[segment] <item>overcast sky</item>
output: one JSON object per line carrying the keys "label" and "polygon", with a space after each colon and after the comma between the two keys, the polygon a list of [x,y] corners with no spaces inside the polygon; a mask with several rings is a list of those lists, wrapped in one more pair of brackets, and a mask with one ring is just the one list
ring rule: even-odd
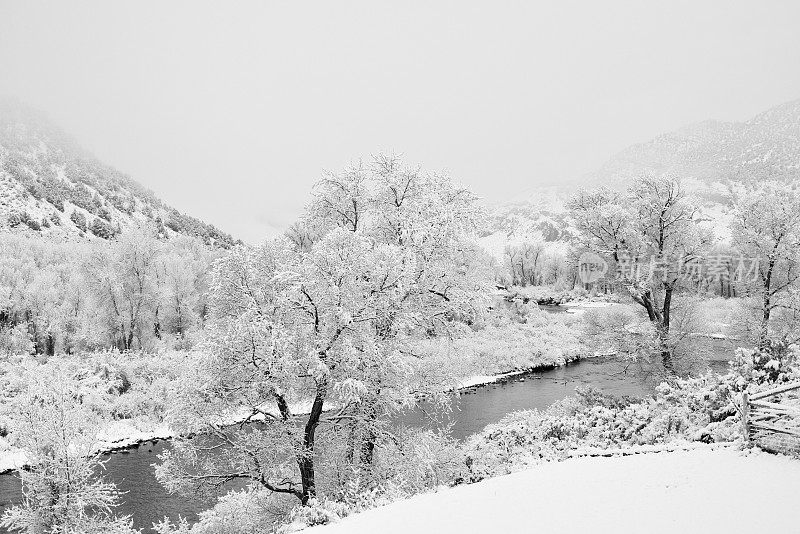
{"label": "overcast sky", "polygon": [[324,169],[335,170],[360,157],[391,150],[432,170],[446,170],[491,202],[529,195],[530,186],[576,180],[628,145],[702,119],[742,120],[774,105],[800,97],[800,5],[798,1],[522,2],[266,2],[45,2],[0,0],[0,94],[13,95],[45,112],[104,161],[124,171],[181,210],[208,221],[250,242],[291,224],[306,201],[311,185]]}

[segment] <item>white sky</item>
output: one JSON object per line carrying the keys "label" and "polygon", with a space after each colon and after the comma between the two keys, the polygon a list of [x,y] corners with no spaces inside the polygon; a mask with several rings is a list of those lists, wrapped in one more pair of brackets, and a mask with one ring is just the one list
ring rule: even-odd
{"label": "white sky", "polygon": [[800,1],[786,1],[476,2],[197,2],[51,2],[0,0],[0,94],[13,95],[44,111],[104,161],[131,175],[178,209],[206,220],[250,242],[293,222],[306,200],[311,186],[323,169],[338,170],[352,160],[381,151],[395,151],[429,169],[446,170],[491,202],[512,199],[532,187],[578,179],[630,144],[702,119],[742,120],[774,105],[800,97]]}

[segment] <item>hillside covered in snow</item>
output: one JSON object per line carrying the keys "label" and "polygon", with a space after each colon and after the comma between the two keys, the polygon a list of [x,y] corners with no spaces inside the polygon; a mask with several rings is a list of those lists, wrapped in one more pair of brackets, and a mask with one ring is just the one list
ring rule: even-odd
{"label": "hillside covered in snow", "polygon": [[597,181],[608,183],[631,178],[643,172],[663,173],[668,172],[684,178],[691,178],[706,182],[747,181],[769,179],[800,179],[800,99],[770,108],[745,122],[727,122],[710,120],[690,125],[672,132],[663,134],[649,141],[632,146],[615,155],[592,176]]}
{"label": "hillside covered in snow", "polygon": [[196,237],[210,245],[227,248],[235,242],[231,236],[213,226],[181,212],[158,199],[154,193],[119,171],[99,161],[40,113],[14,101],[0,101],[0,230],[68,238],[109,239],[135,226],[154,225],[160,235],[181,234]]}
{"label": "hillside covered in snow", "polygon": [[[587,189],[604,186],[614,189],[625,188],[631,180],[644,174],[670,174],[680,179],[687,191],[698,199],[702,218],[712,223],[719,241],[728,242],[732,192],[743,185],[770,179],[789,180],[800,178],[800,99],[770,108],[745,122],[702,121],[656,137],[651,140],[633,145],[611,157],[603,166],[580,182]],[[546,246],[560,248],[559,242],[568,242],[572,234],[566,212],[566,203],[577,190],[577,185],[564,184],[559,186],[539,187],[528,190],[525,198],[516,198],[491,208],[489,225],[481,242],[493,257],[501,259],[506,246],[531,239],[552,244]]]}
{"label": "hillside covered in snow", "polygon": [[695,450],[608,458],[588,457],[544,465],[517,473],[423,495],[351,516],[338,523],[306,530],[310,534],[355,534],[379,532],[390,534],[436,533],[441,534],[548,532],[553,533],[662,533],[691,532],[708,534],[742,532],[780,532],[800,520],[800,513],[794,500],[800,486],[800,461],[756,452],[747,456],[736,450]]}

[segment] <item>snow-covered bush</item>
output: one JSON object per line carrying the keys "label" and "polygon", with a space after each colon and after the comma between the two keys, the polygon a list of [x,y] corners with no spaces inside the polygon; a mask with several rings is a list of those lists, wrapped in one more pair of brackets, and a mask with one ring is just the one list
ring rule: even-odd
{"label": "snow-covered bush", "polygon": [[[16,357],[0,364],[0,409],[13,404],[16,397],[25,392],[15,386],[28,373],[40,373],[44,376],[50,376],[57,370],[64,379],[77,380],[81,382],[81,404],[85,408],[104,415],[99,435],[103,439],[128,438],[131,432],[150,431],[161,428],[173,395],[177,378],[184,374],[191,361],[189,352],[167,351],[158,354],[130,353],[122,355],[114,350],[77,355],[64,355],[52,357],[45,361],[38,361],[29,357]],[[12,420],[8,427],[13,438],[14,426]]]}
{"label": "snow-covered bush", "polygon": [[326,524],[337,521],[357,511],[346,503],[328,499],[315,499],[309,502],[307,506],[299,506],[294,508],[290,514],[286,523],[277,530],[278,534],[287,534],[300,531],[313,526]]}
{"label": "snow-covered bush", "polygon": [[579,339],[571,317],[562,317],[539,311],[532,311],[523,324],[499,321],[476,331],[467,331],[460,337],[454,339],[444,338],[433,338],[419,342],[416,348],[425,357],[426,367],[439,368],[445,366],[456,369],[456,376],[466,377],[477,375],[499,374],[511,371],[562,365],[578,358],[587,351]]}
{"label": "snow-covered bush", "polygon": [[115,533],[135,534],[129,517],[116,517],[113,512],[119,501],[119,493],[114,485],[102,480],[102,459],[95,446],[99,429],[106,414],[97,407],[105,404],[99,399],[105,394],[92,376],[84,377],[75,374],[70,362],[56,360],[44,367],[29,360],[21,363],[17,374],[3,388],[13,392],[7,407],[12,424],[12,443],[24,452],[30,467],[17,470],[22,483],[24,497],[22,502],[4,511],[0,526],[15,531],[35,532]]}
{"label": "snow-covered bush", "polygon": [[176,382],[190,364],[191,357],[189,353],[177,351],[165,351],[154,355],[143,353],[129,353],[122,359],[117,352],[104,353],[104,365],[112,370],[112,375],[127,383],[127,388],[119,393],[113,400],[112,413],[115,418],[128,419],[135,419],[140,423],[160,423],[164,420]]}
{"label": "snow-covered bush", "polygon": [[74,209],[70,215],[70,218],[77,228],[83,232],[86,232],[87,228],[87,224],[85,215],[84,214]]}
{"label": "snow-covered bush", "polygon": [[191,526],[184,518],[175,523],[166,518],[152,526],[158,534],[258,534],[268,532],[272,532],[275,522],[281,511],[274,496],[268,490],[251,487],[238,491],[233,491],[219,498],[217,504],[213,507],[200,513],[198,522]]}
{"label": "snow-covered bush", "polygon": [[411,497],[414,493],[408,491],[394,482],[383,482],[370,488],[365,488],[361,486],[358,480],[350,480],[345,492],[333,498],[324,497],[312,499],[306,506],[295,506],[277,530],[278,534],[286,534],[300,531],[313,526],[332,523],[352,514],[382,506]]}
{"label": "snow-covered bush", "polygon": [[653,355],[658,353],[659,347],[656,329],[647,318],[628,306],[616,306],[606,309],[602,308],[587,310],[580,325],[584,340],[593,350],[603,354],[614,353],[622,360],[631,361],[651,360]]}
{"label": "snow-covered bush", "polygon": [[463,452],[468,472],[465,479],[471,481],[509,473],[543,462],[564,459],[583,449],[611,449],[642,445],[656,445],[679,441],[731,441],[738,436],[738,428],[733,415],[728,377],[709,373],[701,377],[679,380],[661,384],[656,390],[655,396],[637,401],[611,397],[592,389],[579,390],[578,395],[554,404],[544,412],[536,410],[513,413],[474,436],[465,443]]}
{"label": "snow-covered bush", "polygon": [[396,440],[392,440],[382,446],[378,451],[370,475],[374,481],[373,485],[378,487],[387,483],[392,485],[398,490],[411,494],[432,490],[442,485],[450,485],[462,475],[463,462],[458,441],[451,439],[445,431],[410,429],[402,429]]}
{"label": "snow-covered bush", "polygon": [[377,507],[443,486],[450,486],[463,480],[465,469],[460,443],[448,436],[447,432],[404,428],[390,439],[382,440],[376,449],[372,465],[367,468],[353,469],[343,475],[342,470],[348,468],[345,462],[330,469],[333,475],[326,483],[327,489],[325,495],[312,500],[305,506],[296,506],[278,531],[282,533],[294,532],[312,526],[336,521],[348,515]]}
{"label": "snow-covered bush", "polygon": [[524,287],[518,286],[514,286],[508,289],[512,295],[524,301],[530,301],[534,303],[554,305],[583,300],[589,296],[589,292],[581,287],[576,287],[569,290],[563,290],[548,286],[528,286]]}
{"label": "snow-covered bush", "polygon": [[731,363],[731,371],[734,379],[733,386],[736,391],[766,389],[771,386],[800,379],[800,369],[798,365],[800,357],[800,351],[796,345],[783,342],[772,342],[769,348],[761,351],[742,348],[737,349],[735,357]]}
{"label": "snow-covered bush", "polygon": [[19,324],[15,326],[5,327],[0,326],[0,357],[6,358],[17,355],[24,355],[31,354],[35,348],[27,324]]}

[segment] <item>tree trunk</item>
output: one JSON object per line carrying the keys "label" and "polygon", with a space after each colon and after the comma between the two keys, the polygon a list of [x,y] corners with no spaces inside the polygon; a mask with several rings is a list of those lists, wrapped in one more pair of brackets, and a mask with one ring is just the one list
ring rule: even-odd
{"label": "tree trunk", "polygon": [[769,348],[769,335],[768,328],[771,312],[770,303],[770,299],[768,295],[764,295],[763,312],[760,329],[759,338],[759,349],[764,350]]}
{"label": "tree trunk", "polygon": [[347,441],[345,455],[345,461],[348,466],[353,466],[355,458],[356,441],[357,431],[357,427],[356,422],[352,421],[348,423]]}
{"label": "tree trunk", "polygon": [[673,291],[671,284],[664,283],[665,295],[660,311],[656,306],[652,291],[648,290],[640,296],[634,295],[634,300],[646,310],[649,319],[653,324],[658,332],[661,356],[664,367],[670,373],[674,371],[674,367],[672,359],[672,354],[668,344],[670,327],[671,300]]}
{"label": "tree trunk", "polygon": [[365,412],[366,427],[361,447],[361,463],[365,466],[369,466],[373,463],[374,453],[377,438],[374,427],[375,422],[377,419],[377,413],[374,403],[369,403],[366,407]]}
{"label": "tree trunk", "polygon": [[769,348],[769,333],[768,328],[771,312],[771,279],[775,263],[774,259],[768,262],[768,268],[763,279],[762,308],[762,317],[759,335],[759,349],[764,350]]}
{"label": "tree trunk", "polygon": [[303,449],[299,455],[297,461],[301,477],[302,488],[301,503],[306,506],[309,500],[316,496],[315,475],[314,454],[315,432],[320,420],[322,414],[324,402],[327,390],[327,385],[324,381],[317,384],[317,392],[308,419],[304,428],[304,436]]}
{"label": "tree trunk", "polygon": [[647,292],[643,293],[641,297],[636,301],[643,306],[648,314],[649,321],[659,324],[660,320],[659,314],[657,311],[653,302],[652,295],[651,291],[648,290]]}
{"label": "tree trunk", "polygon": [[670,284],[665,284],[665,291],[661,317],[661,324],[659,329],[660,337],[662,362],[666,370],[670,372],[674,372],[671,351],[668,345],[670,330],[670,323],[671,301],[673,290]]}
{"label": "tree trunk", "polygon": [[159,308],[160,307],[156,306],[154,316],[153,333],[157,339],[161,339],[161,326],[159,316]]}

